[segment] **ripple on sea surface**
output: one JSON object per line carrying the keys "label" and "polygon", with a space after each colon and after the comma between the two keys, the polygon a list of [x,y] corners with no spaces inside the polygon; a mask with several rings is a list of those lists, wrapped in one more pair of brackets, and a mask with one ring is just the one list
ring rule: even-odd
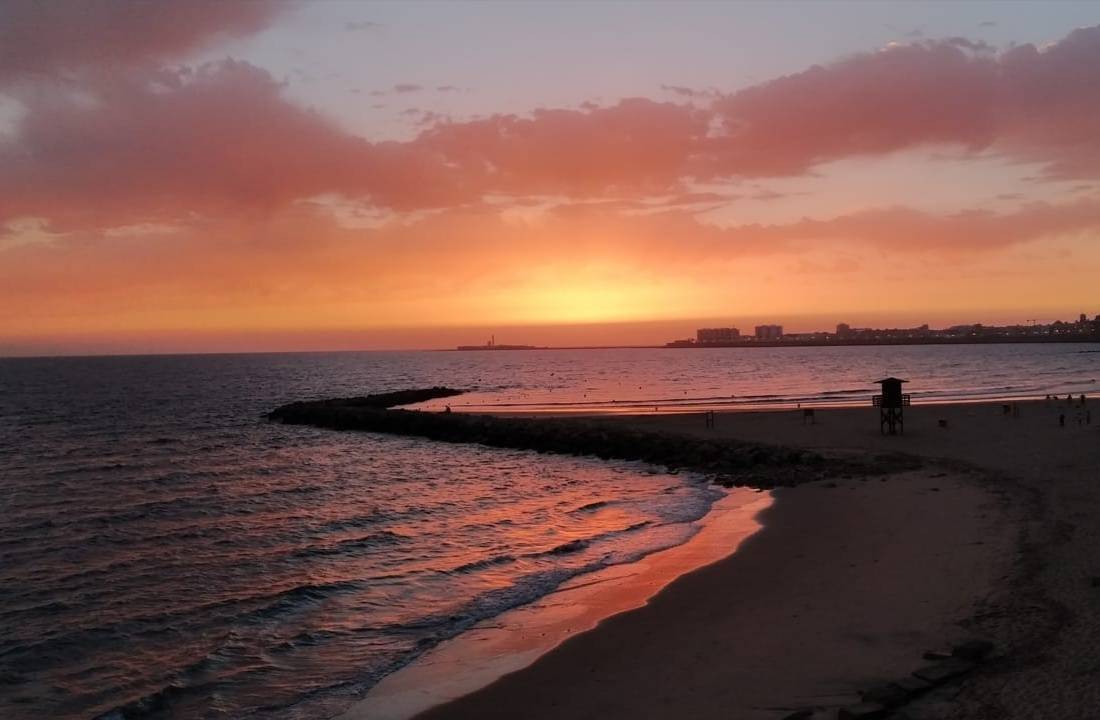
{"label": "ripple on sea surface", "polygon": [[483,386],[463,402],[488,403],[604,402],[625,407],[662,398],[687,406],[703,397],[771,402],[867,402],[875,378],[891,374],[909,378],[915,398],[944,399],[1099,392],[1100,358],[1093,346],[1035,346],[559,351],[515,353],[359,353],[0,360],[0,718],[82,718],[144,698],[145,715],[293,716],[294,704],[329,693],[353,695],[433,643],[508,605],[538,596],[567,577],[685,540],[692,520],[707,511],[714,492],[684,475],[671,476],[639,466],[261,423],[260,415],[290,400],[434,385]]}
{"label": "ripple on sea surface", "polygon": [[[133,435],[111,455],[125,455],[128,447],[157,448],[134,463],[61,461],[61,475],[19,470],[4,479],[12,491],[0,522],[0,628],[0,671],[9,682],[0,707],[6,717],[86,717],[124,706],[134,716],[218,712],[232,717],[293,715],[293,707],[307,696],[353,685],[364,688],[432,644],[508,607],[535,599],[570,577],[681,542],[714,498],[714,491],[686,476],[663,476],[635,466],[360,434],[322,433],[302,442],[282,436],[269,453],[234,448],[226,457],[193,440],[153,443]],[[250,433],[286,434],[281,426],[259,426]],[[100,442],[104,435],[94,432],[86,442]]]}

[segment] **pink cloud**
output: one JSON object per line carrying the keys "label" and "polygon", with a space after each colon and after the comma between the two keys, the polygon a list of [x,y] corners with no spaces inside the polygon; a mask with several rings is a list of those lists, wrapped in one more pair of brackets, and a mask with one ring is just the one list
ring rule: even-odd
{"label": "pink cloud", "polygon": [[951,43],[896,46],[877,53],[858,56],[827,67],[815,67],[801,73],[765,83],[717,100],[713,106],[724,133],[711,141],[704,173],[718,175],[762,176],[797,175],[822,162],[855,155],[885,153],[927,143],[957,143],[977,150],[986,146],[994,139],[993,97],[997,73],[994,62],[988,57],[971,55]]}
{"label": "pink cloud", "polygon": [[343,132],[317,113],[288,103],[280,94],[280,86],[265,71],[243,62],[225,61],[191,71],[135,71],[97,82],[86,96],[40,91],[27,98],[27,112],[19,137],[0,146],[0,222],[19,216],[43,216],[62,226],[101,226],[153,221],[171,221],[194,213],[235,215],[270,210],[316,194],[336,192],[369,198],[377,204],[401,209],[463,202],[455,176],[425,147],[398,143],[371,143]]}
{"label": "pink cloud", "polygon": [[1052,175],[1094,177],[1100,174],[1100,72],[1100,26],[1075,30],[1059,42],[1040,50],[1031,45],[1023,45],[1006,52],[1000,59],[1001,76],[997,99],[999,140],[1005,150],[1025,159],[1049,162]]}
{"label": "pink cloud", "polygon": [[[99,53],[90,39],[67,46],[59,40],[81,23],[48,5],[18,2],[1,10],[43,45],[37,50],[6,28],[1,52],[22,62],[3,66],[25,82],[15,93],[26,109],[15,138],[0,139],[0,222],[23,216],[46,217],[58,227],[98,227],[208,215],[267,213],[320,193],[339,194],[398,211],[465,206],[496,194],[519,200],[539,196],[638,201],[690,192],[692,181],[805,174],[821,163],[852,156],[881,154],[931,144],[949,144],[1047,164],[1050,175],[1093,177],[1100,173],[1100,74],[1100,27],[1076,31],[1043,51],[1026,44],[999,55],[958,39],[888,47],[719,97],[706,108],[634,97],[606,107],[588,104],[579,109],[538,109],[528,115],[498,115],[461,122],[419,113],[425,129],[410,141],[376,143],[346,132],[315,111],[290,103],[268,72],[243,62],[225,61],[193,70],[159,68],[139,60],[178,54],[224,34],[254,31],[280,6],[269,3],[168,3],[170,23],[152,19],[144,4],[91,2],[84,6],[90,36],[108,42],[116,24],[136,36],[141,23],[153,23],[141,40],[124,40]],[[86,69],[64,83],[38,75],[76,64]]]}
{"label": "pink cloud", "polygon": [[70,2],[41,2],[37,0],[5,0],[0,6],[0,83],[22,76],[34,77],[89,66],[132,65],[146,60],[174,58],[221,38],[251,34],[264,27],[285,4],[269,0],[244,0],[232,2],[217,0],[167,0],[159,3],[140,0],[74,0]]}
{"label": "pink cloud", "polygon": [[718,98],[706,108],[634,98],[606,108],[588,104],[577,110],[538,109],[528,117],[509,115],[462,123],[444,123],[426,131],[411,144],[428,147],[462,169],[474,192],[592,194],[614,191],[641,194],[672,191],[688,180],[800,175],[820,164],[848,157],[877,155],[929,145],[951,145],[971,152],[992,151],[1013,159],[1046,163],[1048,176],[1096,176],[1100,171],[1100,81],[1094,68],[1100,67],[1100,28],[1080,29],[1042,51],[1028,44],[996,56],[983,44],[959,38],[890,47],[778,79]]}
{"label": "pink cloud", "polygon": [[947,143],[974,150],[991,149],[1016,158],[1049,163],[1051,173],[1067,175],[1094,175],[1100,172],[1100,146],[1097,121],[1100,111],[1100,26],[1076,30],[1059,42],[1041,50],[1024,44],[997,56],[987,52],[987,46],[959,38],[891,47],[778,79],[723,97],[712,106],[725,132],[710,142],[702,174],[737,176],[798,175],[820,163],[850,156],[880,154],[928,144]]}
{"label": "pink cloud", "polygon": [[538,109],[529,117],[498,115],[486,119],[462,123],[443,123],[423,132],[412,145],[430,149],[458,166],[462,176],[483,190],[511,194],[597,194],[619,190],[660,193],[678,188],[693,153],[706,128],[707,115],[691,107],[637,98],[625,100],[613,106],[579,110]]}

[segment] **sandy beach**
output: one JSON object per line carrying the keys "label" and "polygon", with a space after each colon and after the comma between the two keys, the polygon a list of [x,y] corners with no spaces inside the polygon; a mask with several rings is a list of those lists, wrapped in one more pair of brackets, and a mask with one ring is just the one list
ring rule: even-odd
{"label": "sandy beach", "polygon": [[1100,533],[1089,521],[1098,511],[1099,423],[1085,424],[1084,411],[1063,401],[1020,403],[1017,414],[1005,414],[1000,404],[923,405],[907,410],[905,436],[883,437],[872,408],[818,410],[812,425],[797,411],[720,413],[711,429],[695,414],[608,417],[603,422],[709,437],[732,438],[815,449],[829,454],[901,452],[924,458],[922,469],[885,476],[816,482],[775,491],[776,502],[761,518],[764,527],[727,558],[678,578],[642,607],[612,616],[590,631],[574,635],[526,667],[420,716],[426,718],[507,717],[590,717],[781,718],[798,709],[817,707],[822,718],[859,699],[858,691],[906,675],[924,664],[923,652],[976,636],[995,642],[996,656],[963,682],[907,708],[908,717],[1091,717],[1100,693],[1094,650],[1100,631],[1095,611]]}

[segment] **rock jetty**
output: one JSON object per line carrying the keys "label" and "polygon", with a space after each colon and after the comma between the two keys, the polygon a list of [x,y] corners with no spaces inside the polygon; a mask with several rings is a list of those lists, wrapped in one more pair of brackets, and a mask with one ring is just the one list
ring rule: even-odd
{"label": "rock jetty", "polygon": [[571,418],[520,418],[473,414],[399,409],[395,406],[458,395],[464,391],[443,387],[432,387],[350,398],[295,402],[279,407],[266,416],[271,421],[340,430],[354,430],[419,437],[450,443],[475,443],[487,446],[571,455],[587,455],[604,459],[633,460],[678,469],[703,473],[724,486],[747,486],[765,489],[840,476],[880,474],[910,468],[913,460],[888,455],[866,458],[828,458],[816,452],[728,440],[710,439],[615,426],[593,419]]}

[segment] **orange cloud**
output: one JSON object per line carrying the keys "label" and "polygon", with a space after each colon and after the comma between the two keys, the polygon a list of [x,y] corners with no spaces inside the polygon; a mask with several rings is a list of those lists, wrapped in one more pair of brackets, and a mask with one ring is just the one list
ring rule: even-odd
{"label": "orange cloud", "polygon": [[849,241],[896,253],[922,253],[940,256],[955,255],[1002,249],[1056,235],[1100,230],[1100,201],[1092,198],[1076,202],[1060,204],[1031,203],[1009,213],[996,213],[985,210],[973,210],[946,215],[938,215],[900,207],[864,211],[828,220],[804,220],[788,225],[757,228],[758,234],[763,237],[774,237],[788,241],[796,239]]}

